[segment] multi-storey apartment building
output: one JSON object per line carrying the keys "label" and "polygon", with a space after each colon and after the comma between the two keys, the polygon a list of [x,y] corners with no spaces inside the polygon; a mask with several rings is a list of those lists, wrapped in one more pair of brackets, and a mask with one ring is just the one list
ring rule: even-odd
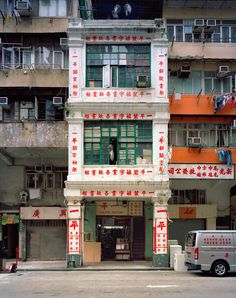
{"label": "multi-storey apartment building", "polygon": [[68,95],[68,51],[65,45],[68,23],[68,17],[78,17],[78,8],[75,1],[47,1],[39,0],[25,1],[5,0],[0,2],[0,98],[0,224],[0,239],[4,251],[3,256],[10,258],[15,257],[15,248],[19,247],[20,259],[65,259],[66,243],[66,217],[63,190],[67,174],[67,124],[64,118],[64,108]]}
{"label": "multi-storey apartment building", "polygon": [[235,205],[234,201],[235,191],[235,138],[236,134],[235,123],[236,107],[235,103],[236,45],[236,21],[235,17],[236,7],[236,1],[166,1],[163,14],[165,18],[169,43],[169,71],[168,84],[170,105],[169,144],[172,148],[172,156],[169,166],[169,175],[171,183],[172,196],[169,202],[169,211],[174,223],[169,226],[169,236],[178,240],[183,245],[186,230],[195,229],[224,229],[235,228]]}
{"label": "multi-storey apartment building", "polygon": [[40,0],[22,1],[6,0],[1,2],[0,49],[0,227],[0,240],[4,246],[4,256],[15,257],[15,248],[19,247],[20,259],[67,259],[67,267],[80,266],[84,263],[103,260],[153,260],[153,266],[168,266],[168,239],[177,240],[182,246],[186,232],[193,229],[235,228],[235,181],[234,172],[236,126],[235,107],[236,1],[176,1],[133,0],[128,1],[76,0]]}

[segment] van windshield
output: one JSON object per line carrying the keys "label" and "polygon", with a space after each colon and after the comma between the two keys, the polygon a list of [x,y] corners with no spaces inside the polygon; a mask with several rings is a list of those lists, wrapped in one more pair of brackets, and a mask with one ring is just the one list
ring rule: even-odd
{"label": "van windshield", "polygon": [[197,233],[188,233],[186,238],[185,245],[188,246],[195,246],[196,234]]}

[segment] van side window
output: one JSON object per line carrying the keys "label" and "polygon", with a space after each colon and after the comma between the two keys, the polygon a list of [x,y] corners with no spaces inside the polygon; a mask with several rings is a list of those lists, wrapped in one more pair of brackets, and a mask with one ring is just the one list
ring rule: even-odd
{"label": "van side window", "polygon": [[186,242],[186,246],[193,246],[191,247],[195,246],[196,237],[196,233],[188,233],[187,235]]}

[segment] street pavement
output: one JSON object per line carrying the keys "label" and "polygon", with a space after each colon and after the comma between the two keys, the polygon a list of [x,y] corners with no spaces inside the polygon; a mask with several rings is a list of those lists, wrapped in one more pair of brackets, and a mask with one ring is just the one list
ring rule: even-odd
{"label": "street pavement", "polygon": [[3,298],[35,298],[47,297],[92,298],[131,298],[144,298],[148,297],[163,298],[171,297],[178,298],[207,298],[211,297],[218,298],[231,298],[236,297],[236,274],[232,274],[224,278],[218,278],[211,276],[206,276],[199,272],[152,271],[22,271],[15,273],[0,273],[0,297]]}

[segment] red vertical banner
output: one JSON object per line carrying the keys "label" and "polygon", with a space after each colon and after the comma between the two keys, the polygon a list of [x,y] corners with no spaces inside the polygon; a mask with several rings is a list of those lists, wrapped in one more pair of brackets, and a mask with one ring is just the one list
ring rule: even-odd
{"label": "red vertical banner", "polygon": [[80,81],[79,82],[80,70],[80,50],[77,48],[70,48],[69,51],[69,93],[70,97],[79,97]]}
{"label": "red vertical banner", "polygon": [[80,219],[69,219],[68,222],[68,253],[71,254],[80,254],[81,250],[80,235]]}
{"label": "red vertical banner", "polygon": [[154,219],[153,226],[154,224],[153,231],[153,252],[156,254],[167,254],[168,252],[168,225],[167,212],[167,208],[165,207],[154,207]]}

